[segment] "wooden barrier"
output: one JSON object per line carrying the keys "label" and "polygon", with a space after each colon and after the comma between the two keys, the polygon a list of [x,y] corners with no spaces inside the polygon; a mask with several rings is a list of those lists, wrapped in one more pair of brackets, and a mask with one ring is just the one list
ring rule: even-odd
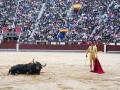
{"label": "wooden barrier", "polygon": [[[50,44],[46,43],[48,44],[43,43],[41,44],[34,45],[36,44],[32,45],[28,44],[22,44],[18,47],[21,49],[40,49],[44,50],[42,49],[47,50],[87,50],[87,49],[89,45],[87,44],[78,44],[74,43],[68,44],[69,43],[66,44],[62,43],[58,44],[57,43],[55,44],[56,43],[52,44],[54,43]],[[104,45],[103,44],[99,44],[98,46],[97,44],[98,50],[99,51],[104,51]]]}
{"label": "wooden barrier", "polygon": [[107,51],[120,51],[120,45],[107,45],[107,49],[106,47]]}
{"label": "wooden barrier", "polygon": [[[51,44],[51,42],[45,43],[47,42],[44,42],[36,44],[20,44],[18,45],[20,46],[16,45],[18,43],[15,41],[11,41],[7,42],[9,41],[4,41],[4,43],[3,41],[1,45],[0,43],[0,49],[16,49],[16,47],[16,46],[20,48],[19,49],[28,49],[33,50],[31,49],[42,50],[87,50],[87,49],[89,45],[85,43],[81,43],[81,44],[76,42],[74,43],[71,42],[67,43],[61,42],[63,43],[59,42],[56,42],[55,44],[55,42]],[[120,45],[107,45],[106,50],[109,51],[120,51]],[[104,51],[104,44],[98,44],[97,47],[98,47],[98,51]],[[18,50],[18,48],[17,49]]]}
{"label": "wooden barrier", "polygon": [[18,42],[14,41],[5,41],[0,44],[0,49],[16,49],[16,43]]}

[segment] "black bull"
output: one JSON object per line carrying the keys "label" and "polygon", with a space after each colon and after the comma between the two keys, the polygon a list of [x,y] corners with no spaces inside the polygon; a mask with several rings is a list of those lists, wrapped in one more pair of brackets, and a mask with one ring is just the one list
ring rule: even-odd
{"label": "black bull", "polygon": [[11,74],[11,75],[22,74],[40,74],[41,69],[46,66],[46,65],[47,64],[43,65],[38,62],[33,63],[35,62],[31,63],[25,64],[20,64],[12,66],[9,70],[8,75]]}

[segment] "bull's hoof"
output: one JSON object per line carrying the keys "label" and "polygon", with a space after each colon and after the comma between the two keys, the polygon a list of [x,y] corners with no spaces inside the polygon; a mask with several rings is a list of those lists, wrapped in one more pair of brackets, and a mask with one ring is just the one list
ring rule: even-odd
{"label": "bull's hoof", "polygon": [[11,73],[11,75],[17,75],[15,73]]}

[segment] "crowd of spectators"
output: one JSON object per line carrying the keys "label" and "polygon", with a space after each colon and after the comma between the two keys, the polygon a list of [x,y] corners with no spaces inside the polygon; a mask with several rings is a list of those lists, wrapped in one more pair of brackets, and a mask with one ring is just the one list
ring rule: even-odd
{"label": "crowd of spectators", "polygon": [[[0,33],[2,33],[2,29],[5,25],[6,26],[10,28],[15,28],[13,27],[18,26],[22,27],[22,30],[19,38],[20,42],[38,41],[43,42],[48,41],[46,42],[59,41],[66,41],[64,42],[72,41],[76,42],[81,41],[90,41],[111,42],[120,42],[120,1],[118,0],[0,0]],[[79,3],[81,7],[76,11],[72,6],[77,3]],[[61,27],[69,30],[67,32],[61,33],[60,31]]]}

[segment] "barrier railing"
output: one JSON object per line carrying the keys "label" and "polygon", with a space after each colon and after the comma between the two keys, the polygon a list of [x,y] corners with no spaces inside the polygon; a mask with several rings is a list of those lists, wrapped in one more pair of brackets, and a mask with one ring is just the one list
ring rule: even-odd
{"label": "barrier railing", "polygon": [[[4,49],[8,50],[6,49],[15,49],[17,52],[23,49],[28,49],[33,50],[31,49],[40,50],[75,50],[79,51],[83,50],[82,51],[87,49],[89,45],[87,43],[77,42],[41,42],[34,44],[28,44],[13,42],[4,42],[0,44],[0,50]],[[107,45],[108,44],[102,44],[101,43],[97,44],[97,46],[99,51],[103,51],[105,53],[112,51],[115,51],[120,52],[120,43],[114,44],[115,43],[111,43]]]}

